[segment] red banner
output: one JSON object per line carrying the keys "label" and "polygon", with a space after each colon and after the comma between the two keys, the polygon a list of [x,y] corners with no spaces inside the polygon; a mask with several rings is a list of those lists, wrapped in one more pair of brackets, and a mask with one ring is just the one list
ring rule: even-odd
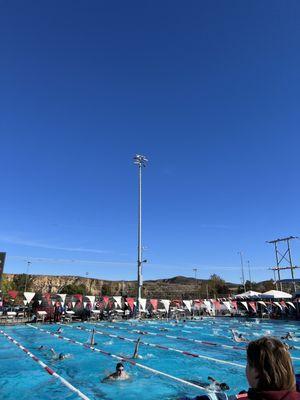
{"label": "red banner", "polygon": [[44,297],[46,300],[49,306],[51,303],[50,299],[51,297],[51,293],[46,293],[45,292]]}
{"label": "red banner", "polygon": [[156,299],[150,299],[150,303],[155,311],[156,309],[157,311],[158,305],[158,300]]}
{"label": "red banner", "polygon": [[256,307],[256,303],[254,302],[250,302],[248,303],[250,307],[251,307],[254,312],[258,311],[257,310]]}
{"label": "red banner", "polygon": [[235,310],[237,310],[237,301],[231,301],[231,303]]}
{"label": "red banner", "polygon": [[201,300],[197,299],[195,300],[194,301],[194,306],[196,309],[200,309],[201,307],[201,302],[202,304]]}
{"label": "red banner", "polygon": [[180,300],[175,300],[177,299],[173,300],[172,299],[171,304],[177,307],[180,307],[182,303],[182,301]]}
{"label": "red banner", "polygon": [[83,296],[82,294],[76,294],[73,296],[79,300],[79,302],[82,302]]}
{"label": "red banner", "polygon": [[135,299],[133,298],[128,298],[126,299],[129,306],[132,312],[134,311],[134,305]]}
{"label": "red banner", "polygon": [[9,290],[11,291],[8,291],[9,296],[13,298],[14,299],[17,297],[18,293],[18,291],[13,290]]}
{"label": "red banner", "polygon": [[214,306],[215,306],[215,310],[220,311],[221,309],[221,303],[219,301],[215,300],[213,300]]}

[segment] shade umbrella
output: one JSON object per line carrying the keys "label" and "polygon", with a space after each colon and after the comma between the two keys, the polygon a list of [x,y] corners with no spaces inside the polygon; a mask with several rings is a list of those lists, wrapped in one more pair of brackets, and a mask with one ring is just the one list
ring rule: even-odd
{"label": "shade umbrella", "polygon": [[292,298],[292,295],[288,293],[282,291],[274,290],[270,290],[264,293],[259,297],[263,298],[276,299],[285,298]]}
{"label": "shade umbrella", "polygon": [[234,296],[236,298],[256,298],[261,297],[261,293],[254,291],[251,290]]}

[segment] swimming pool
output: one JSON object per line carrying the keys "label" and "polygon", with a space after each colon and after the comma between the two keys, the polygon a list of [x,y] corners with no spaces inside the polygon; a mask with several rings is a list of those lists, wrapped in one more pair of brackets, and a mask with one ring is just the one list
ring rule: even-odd
{"label": "swimming pool", "polygon": [[[124,398],[128,400],[139,399],[177,399],[185,395],[193,397],[205,391],[190,384],[206,382],[209,375],[221,382],[226,382],[230,388],[229,394],[234,394],[247,387],[244,369],[246,360],[245,345],[232,342],[230,329],[235,329],[251,340],[267,334],[280,336],[289,331],[295,332],[295,340],[288,343],[296,347],[291,352],[296,373],[300,371],[300,341],[299,322],[265,321],[248,321],[228,318],[207,318],[201,321],[188,321],[183,323],[148,321],[130,321],[114,323],[105,322],[93,323],[77,323],[62,326],[63,332],[55,336],[49,334],[56,332],[60,325],[45,325],[0,327],[0,329],[17,341],[53,370],[90,399],[111,399]],[[36,362],[1,333],[0,338],[0,394],[7,400],[18,398],[23,399],[78,399],[77,395],[48,373]],[[139,352],[141,358],[134,360],[139,365],[133,365],[128,362],[124,362],[126,370],[130,375],[130,380],[102,383],[102,379],[114,370],[119,357],[132,357],[136,339],[142,337]],[[84,345],[89,341],[92,327],[97,330],[95,347],[104,352],[94,351]],[[61,361],[55,360],[49,350],[52,346],[57,353],[63,352],[71,357]],[[38,350],[40,345],[46,346],[46,350]],[[154,374],[153,370],[161,372]]]}

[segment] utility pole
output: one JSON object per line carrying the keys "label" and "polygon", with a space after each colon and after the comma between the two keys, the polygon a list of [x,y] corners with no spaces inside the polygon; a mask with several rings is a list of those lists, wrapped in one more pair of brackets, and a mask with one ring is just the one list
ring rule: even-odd
{"label": "utility pole", "polygon": [[[290,244],[290,240],[299,239],[298,237],[290,236],[289,237],[281,238],[269,241],[266,242],[274,245],[276,264],[276,266],[268,269],[273,270],[275,277],[275,271],[277,271],[278,277],[278,281],[280,285],[280,289],[282,292],[282,284],[280,271],[284,270],[291,270],[291,275],[294,294],[296,291],[296,286],[295,279],[294,270],[300,268],[299,266],[294,266],[292,260]],[[279,249],[280,244],[285,246],[284,250]],[[288,266],[282,264],[283,261],[288,263]],[[276,286],[277,288],[277,281]]]}
{"label": "utility pole", "polygon": [[247,261],[248,267],[249,278],[250,284],[250,288],[252,291],[252,283],[251,274],[250,261],[249,260]]}
{"label": "utility pole", "polygon": [[27,267],[26,272],[25,283],[24,292],[28,291],[27,290],[27,288],[28,278],[29,270],[31,263],[30,261],[27,261]]}
{"label": "utility pole", "polygon": [[136,311],[135,313],[138,318],[140,317],[140,306],[142,294],[142,262],[143,264],[142,255],[142,168],[145,167],[148,160],[145,156],[136,154],[134,158],[134,164],[138,165],[138,249],[137,272],[137,286],[138,284],[137,292],[137,296]]}
{"label": "utility pole", "polygon": [[196,289],[196,298],[198,293],[198,288],[197,273],[198,269],[197,268],[193,268],[193,271],[195,275],[195,279]]}
{"label": "utility pole", "polygon": [[242,281],[244,289],[245,293],[246,292],[245,279],[244,271],[243,256],[241,251],[239,251],[238,254],[240,255],[241,263],[242,277]]}
{"label": "utility pole", "polygon": [[193,269],[195,276],[195,280],[197,280],[197,273],[198,269],[197,268],[193,268]]}

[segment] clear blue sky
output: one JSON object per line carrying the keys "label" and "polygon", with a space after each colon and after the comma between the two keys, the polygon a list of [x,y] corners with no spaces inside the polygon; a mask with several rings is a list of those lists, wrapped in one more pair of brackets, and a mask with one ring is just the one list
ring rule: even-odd
{"label": "clear blue sky", "polygon": [[[30,273],[73,274],[115,279],[134,279],[136,274],[137,171],[131,160],[135,152],[149,156],[149,166],[144,171],[144,243],[147,248],[144,255],[149,261],[144,270],[144,279],[193,274],[192,268],[197,267],[199,277],[207,277],[214,272],[236,283],[241,277],[238,251],[243,250],[245,262],[250,259],[255,280],[271,277],[266,268],[274,264],[273,248],[264,241],[287,235],[300,235],[299,138],[300,111],[300,3],[296,1],[160,1],[0,1],[1,152],[0,161],[1,195],[0,200],[0,249],[8,252],[6,272],[25,272],[28,257],[33,261]],[[293,243],[294,262],[299,265],[300,240]]]}

